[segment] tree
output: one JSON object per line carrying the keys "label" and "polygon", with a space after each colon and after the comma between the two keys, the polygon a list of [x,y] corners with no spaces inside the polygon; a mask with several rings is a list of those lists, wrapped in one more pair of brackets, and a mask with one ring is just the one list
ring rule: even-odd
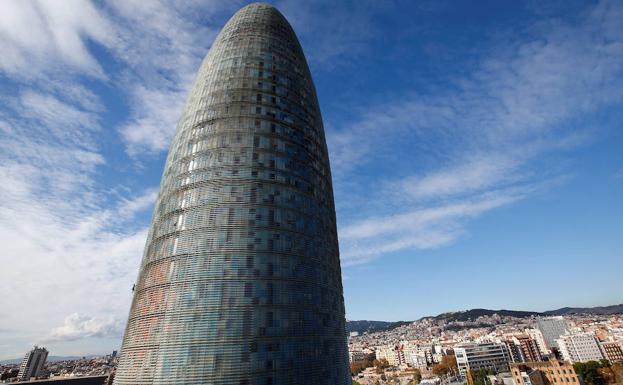
{"label": "tree", "polygon": [[382,358],[378,360],[374,360],[373,364],[375,367],[384,369],[390,366],[388,361],[384,358]]}
{"label": "tree", "polygon": [[573,364],[574,370],[582,379],[587,385],[605,385],[605,381],[602,375],[599,370],[601,368],[601,364],[596,361],[589,361],[585,363],[577,363]]}
{"label": "tree", "polygon": [[362,385],[360,383],[354,380],[352,380],[352,385]]}
{"label": "tree", "polygon": [[388,361],[385,359],[383,358],[379,360],[374,360],[373,364],[376,368],[376,372],[380,374],[381,373],[387,368],[390,366]]}
{"label": "tree", "polygon": [[493,372],[491,370],[482,368],[471,373],[473,380],[474,385],[488,385],[489,383],[487,376]]}
{"label": "tree", "polygon": [[457,368],[456,359],[454,355],[447,355],[442,358],[442,362],[434,366],[432,370],[434,374],[440,377],[444,377],[450,374],[454,375],[458,372]]}
{"label": "tree", "polygon": [[356,361],[351,363],[350,366],[351,370],[351,374],[354,376],[358,374],[366,368],[374,366],[372,360],[368,358],[367,358],[362,361]]}
{"label": "tree", "polygon": [[443,377],[447,375],[449,373],[449,369],[444,365],[440,363],[434,366],[433,365],[432,372],[439,377]]}
{"label": "tree", "polygon": [[615,378],[615,382],[619,383],[623,383],[623,363],[614,363],[611,368],[614,374]]}
{"label": "tree", "polygon": [[419,369],[415,369],[413,376],[414,377],[410,380],[409,384],[417,385],[421,382],[422,378],[422,375],[420,370]]}
{"label": "tree", "polygon": [[355,376],[365,369],[365,367],[363,363],[359,362],[353,362],[350,364],[351,374],[351,375]]}
{"label": "tree", "polygon": [[453,355],[447,355],[442,357],[442,364],[446,366],[451,374],[455,375],[458,373],[458,369],[456,359],[457,358]]}

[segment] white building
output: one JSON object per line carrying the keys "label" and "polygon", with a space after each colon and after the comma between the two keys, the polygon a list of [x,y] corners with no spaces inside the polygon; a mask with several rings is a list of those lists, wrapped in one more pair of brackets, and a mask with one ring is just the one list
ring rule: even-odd
{"label": "white building", "polygon": [[537,345],[542,356],[546,356],[550,353],[548,349],[543,336],[539,329],[526,329],[525,331],[530,337],[536,341]]}
{"label": "white building", "polygon": [[353,351],[349,351],[349,361],[350,363],[364,361],[367,355],[364,351],[360,350],[351,350]]}
{"label": "white building", "polygon": [[477,344],[476,343],[464,344],[458,346],[454,350],[460,375],[465,379],[468,370],[490,369],[498,373],[510,370],[509,369],[510,356],[504,343],[498,343],[486,342]]}
{"label": "white building", "polygon": [[385,358],[391,366],[398,366],[406,363],[405,354],[401,347],[397,346],[382,346],[377,348],[376,352],[376,358],[380,360]]}
{"label": "white building", "polygon": [[603,354],[596,336],[592,333],[578,333],[576,334],[569,334],[561,336],[556,342],[564,359],[573,362],[584,362],[593,360],[598,361],[604,358]]}
{"label": "white building", "polygon": [[19,372],[18,376],[20,380],[24,381],[28,380],[32,377],[39,376],[40,372],[44,365],[48,355],[48,351],[44,348],[39,348],[38,346],[34,346],[34,348],[26,354],[20,366]]}

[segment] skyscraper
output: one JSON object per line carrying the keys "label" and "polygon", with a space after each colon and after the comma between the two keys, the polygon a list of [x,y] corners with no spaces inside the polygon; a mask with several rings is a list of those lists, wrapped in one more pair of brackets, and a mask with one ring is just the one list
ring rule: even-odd
{"label": "skyscraper", "polygon": [[331,177],[325,137],[314,85],[301,47],[289,23],[275,8],[266,4],[251,4],[238,11],[220,32],[200,68],[170,148],[140,269],[114,384],[284,385],[289,384],[350,385],[343,299]]}
{"label": "skyscraper", "polygon": [[44,365],[48,355],[48,351],[42,347],[34,346],[34,348],[26,354],[20,366],[18,376],[20,380],[25,381],[29,380],[31,377],[35,377],[39,375]]}

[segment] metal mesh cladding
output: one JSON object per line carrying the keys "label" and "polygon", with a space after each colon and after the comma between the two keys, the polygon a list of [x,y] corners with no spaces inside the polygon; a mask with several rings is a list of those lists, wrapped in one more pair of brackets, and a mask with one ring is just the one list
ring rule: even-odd
{"label": "metal mesh cladding", "polygon": [[343,297],[330,169],[322,122],[312,79],[302,50],[290,25],[276,9],[266,4],[252,4],[238,11],[223,28],[201,66],[170,147],[123,342],[115,384],[322,385],[350,385],[346,340]]}

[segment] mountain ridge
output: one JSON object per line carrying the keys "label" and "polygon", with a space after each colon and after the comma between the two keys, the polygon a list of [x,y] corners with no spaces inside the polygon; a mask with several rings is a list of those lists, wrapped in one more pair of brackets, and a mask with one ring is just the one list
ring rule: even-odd
{"label": "mountain ridge", "polygon": [[387,321],[365,320],[347,320],[347,332],[357,332],[361,334],[367,332],[374,332],[390,330],[402,325],[411,323],[420,320],[432,319],[435,320],[445,320],[449,322],[463,322],[476,319],[481,316],[490,316],[494,314],[519,318],[526,318],[540,316],[549,316],[579,314],[609,315],[616,314],[623,314],[623,304],[592,307],[567,307],[541,312],[502,309],[496,310],[478,308],[460,311],[442,313],[435,316],[426,316],[413,321]]}

